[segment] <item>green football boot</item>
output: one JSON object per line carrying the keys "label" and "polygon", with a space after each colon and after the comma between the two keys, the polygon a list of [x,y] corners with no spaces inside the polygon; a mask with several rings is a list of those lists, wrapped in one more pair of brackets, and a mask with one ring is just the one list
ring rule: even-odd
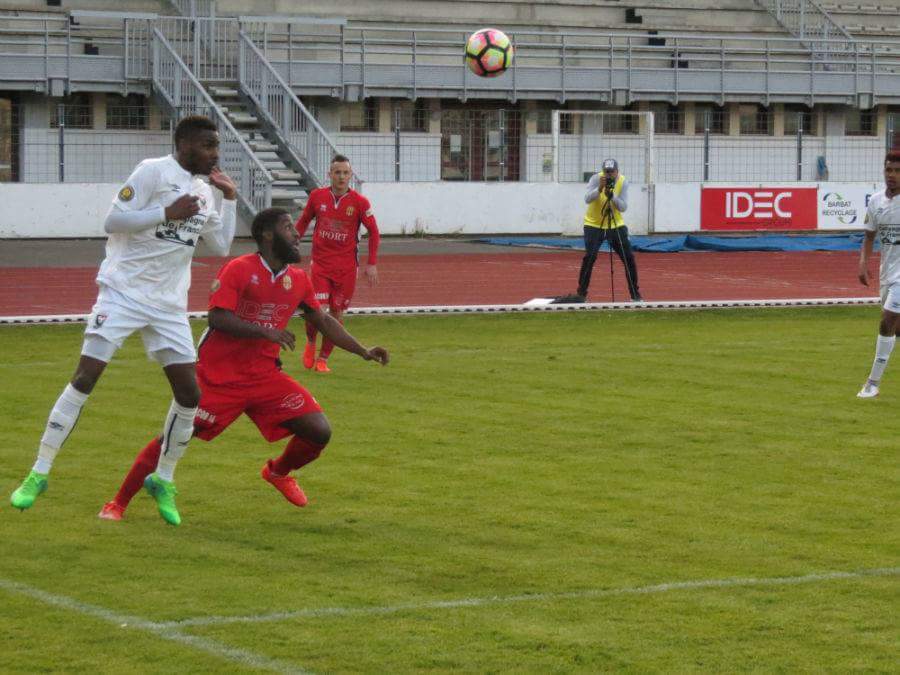
{"label": "green football boot", "polygon": [[48,486],[47,475],[38,473],[32,470],[22,483],[12,494],[10,500],[12,506],[23,511],[31,507],[38,496],[45,492]]}
{"label": "green football boot", "polygon": [[160,478],[156,473],[152,473],[145,478],[144,483],[144,487],[156,501],[159,513],[166,522],[174,526],[178,526],[182,522],[174,500],[177,490],[174,483]]}

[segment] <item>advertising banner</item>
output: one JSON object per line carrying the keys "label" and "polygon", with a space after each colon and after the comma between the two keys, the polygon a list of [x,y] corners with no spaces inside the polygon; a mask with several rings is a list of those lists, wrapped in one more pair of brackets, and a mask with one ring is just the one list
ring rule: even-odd
{"label": "advertising banner", "polygon": [[701,230],[723,231],[728,230],[816,230],[818,217],[817,200],[817,187],[707,187],[703,186],[701,193]]}
{"label": "advertising banner", "polygon": [[819,187],[818,207],[819,215],[818,228],[824,230],[836,230],[861,229],[863,224],[869,199],[876,190],[874,185],[823,183]]}

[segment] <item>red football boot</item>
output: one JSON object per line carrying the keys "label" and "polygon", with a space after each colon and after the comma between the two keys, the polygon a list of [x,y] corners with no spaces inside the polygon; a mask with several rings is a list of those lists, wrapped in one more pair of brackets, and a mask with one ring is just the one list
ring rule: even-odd
{"label": "red football boot", "polygon": [[315,355],[316,347],[315,342],[307,342],[304,350],[302,362],[304,367],[307,369],[312,369],[315,363]]}
{"label": "red football boot", "polygon": [[271,470],[271,459],[262,467],[261,477],[275,487],[288,501],[296,506],[301,507],[305,506],[308,502],[307,498],[303,491],[296,482],[294,478],[288,475],[282,476],[275,473]]}
{"label": "red football boot", "polygon": [[125,508],[114,501],[107,502],[98,514],[98,518],[108,520],[119,521],[123,519]]}

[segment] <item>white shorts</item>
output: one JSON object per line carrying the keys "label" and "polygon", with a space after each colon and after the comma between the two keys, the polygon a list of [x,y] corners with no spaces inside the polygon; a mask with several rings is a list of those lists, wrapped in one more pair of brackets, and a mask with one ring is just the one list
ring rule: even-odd
{"label": "white shorts", "polygon": [[182,312],[175,313],[167,312],[136,302],[102,284],[101,289],[87,324],[82,354],[108,363],[114,354],[122,345],[126,338],[136,331],[140,331],[147,355],[165,367],[169,365],[196,362],[196,354],[192,334],[186,313]]}
{"label": "white shorts", "polygon": [[883,309],[900,315],[900,282],[887,285],[882,285],[880,291]]}

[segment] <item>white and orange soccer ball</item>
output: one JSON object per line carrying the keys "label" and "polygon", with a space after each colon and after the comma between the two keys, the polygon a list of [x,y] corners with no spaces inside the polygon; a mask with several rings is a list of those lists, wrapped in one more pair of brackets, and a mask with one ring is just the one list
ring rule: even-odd
{"label": "white and orange soccer ball", "polygon": [[466,63],[470,70],[475,74],[481,77],[495,77],[500,75],[508,69],[512,63],[513,55],[513,47],[510,38],[500,30],[493,28],[484,28],[474,32],[466,41]]}

